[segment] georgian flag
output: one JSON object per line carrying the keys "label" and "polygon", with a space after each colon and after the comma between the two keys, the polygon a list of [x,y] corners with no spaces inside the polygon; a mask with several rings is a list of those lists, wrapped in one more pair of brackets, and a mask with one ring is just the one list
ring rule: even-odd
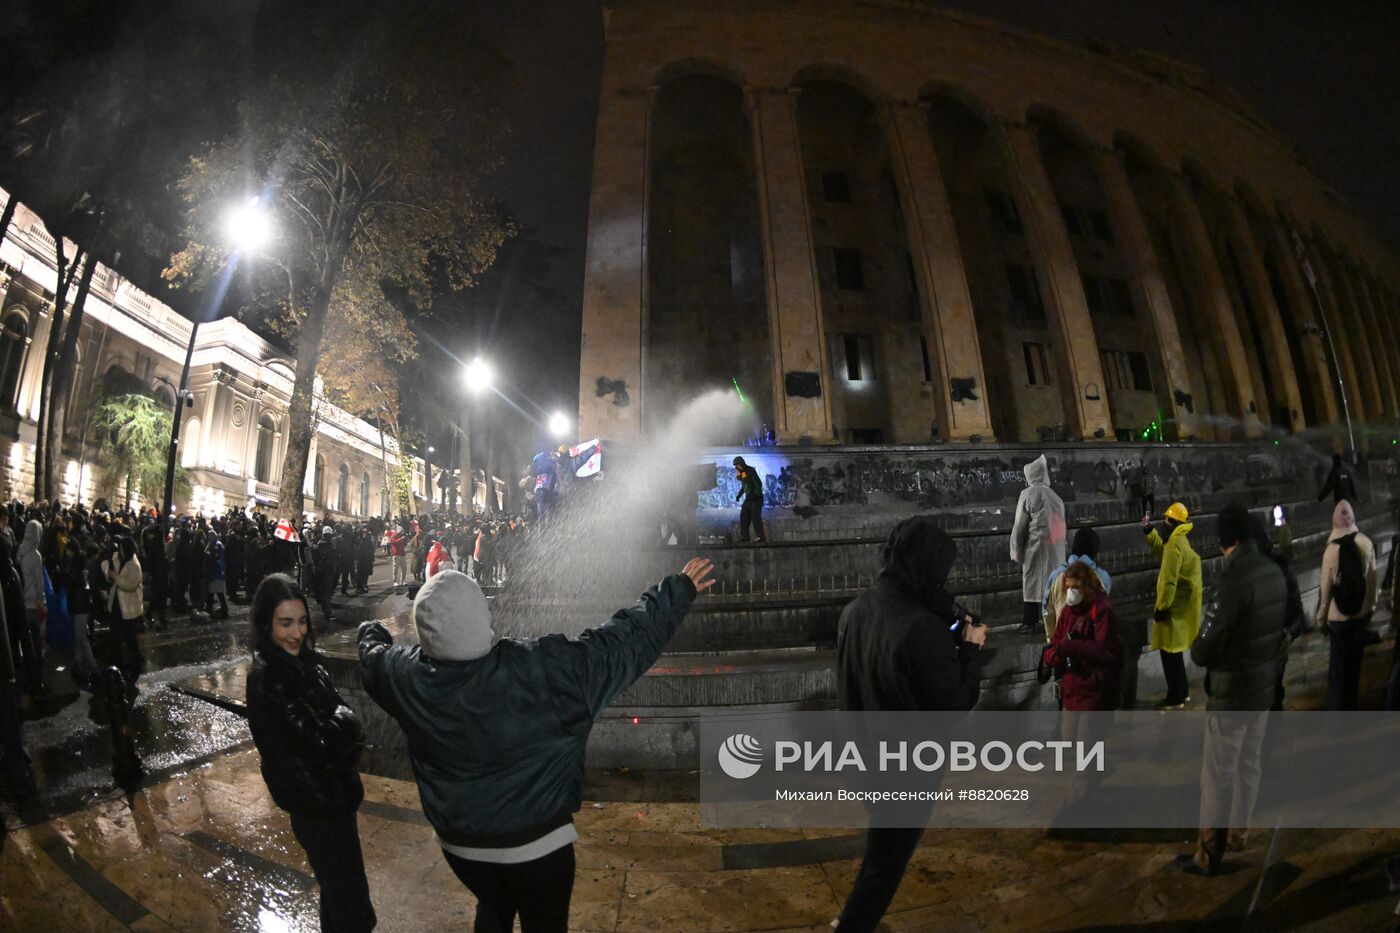
{"label": "georgian flag", "polygon": [[274,529],[273,536],[278,539],[292,543],[299,543],[301,539],[300,535],[290,521],[284,518],[278,521]]}
{"label": "georgian flag", "polygon": [[593,439],[567,449],[572,462],[581,464],[574,470],[574,475],[580,479],[589,477],[599,474],[602,469],[602,448],[600,439]]}

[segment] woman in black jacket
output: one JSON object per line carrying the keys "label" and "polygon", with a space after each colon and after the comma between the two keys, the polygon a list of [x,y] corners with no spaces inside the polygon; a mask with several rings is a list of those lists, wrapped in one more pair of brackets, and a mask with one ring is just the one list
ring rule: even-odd
{"label": "woman in black jacket", "polygon": [[264,579],[254,595],[251,614],[254,658],[247,685],[248,722],[261,758],[261,772],[276,805],[289,812],[293,833],[304,849],[320,887],[321,930],[326,931],[372,931],[377,919],[370,899],[355,815],[363,796],[363,787],[356,767],[363,745],[363,733],[355,714],[342,702],[314,647],[305,592],[288,575],[274,574]]}

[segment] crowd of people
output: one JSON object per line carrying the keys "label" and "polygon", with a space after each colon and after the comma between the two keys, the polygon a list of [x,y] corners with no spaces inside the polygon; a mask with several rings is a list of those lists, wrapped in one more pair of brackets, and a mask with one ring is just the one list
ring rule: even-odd
{"label": "crowd of people", "polygon": [[[509,576],[509,556],[531,528],[524,520],[433,514],[354,524],[308,520],[297,532],[255,512],[181,519],[166,533],[153,514],[13,505],[0,511],[0,582],[21,682],[42,691],[39,649],[44,612],[65,604],[77,631],[99,616],[113,629],[113,655],[129,678],[140,672],[135,633],[142,619],[192,609],[227,614],[229,599],[250,598],[254,660],[248,683],[249,722],[272,798],[284,809],[320,885],[323,929],[372,930],[376,921],[354,817],[364,794],[356,766],[365,740],[357,716],[342,700],[315,650],[311,596],[330,621],[332,592],[365,592],[378,548],[392,561],[394,587],[416,588],[411,613],[419,644],[397,644],[384,625],[364,623],[357,636],[366,691],[404,731],[424,810],[450,869],[478,899],[476,930],[564,930],[575,871],[573,814],[581,804],[584,749],[593,720],[656,661],[697,597],[714,583],[712,564],[697,557],[601,625],[575,638],[552,634],[526,643],[497,635],[485,592]],[[1232,501],[1219,509],[1209,550],[1219,550],[1224,565],[1208,594],[1190,510],[1180,501],[1142,520],[1143,546],[1157,564],[1147,647],[1159,654],[1166,690],[1156,709],[1181,710],[1191,701],[1185,655],[1206,672],[1207,710],[1259,713],[1208,729],[1203,750],[1201,827],[1195,848],[1174,861],[1185,872],[1214,876],[1227,852],[1238,849],[1257,793],[1264,712],[1283,708],[1288,645],[1316,625],[1330,640],[1329,709],[1357,709],[1362,656],[1381,589],[1374,545],[1357,526],[1354,483],[1344,463],[1335,466],[1321,497],[1335,495],[1315,613],[1304,610],[1287,527]],[[900,521],[884,546],[882,573],[840,616],[836,659],[839,706],[850,711],[963,711],[978,703],[988,627],[961,606],[948,588],[958,544],[930,515]],[[1070,531],[1044,456],[1028,464],[1010,538],[1010,557],[1022,567],[1023,627],[1045,638],[1038,671],[1064,712],[1102,712],[1135,706],[1139,654],[1114,609],[1112,568],[1100,565],[1099,533],[1089,526]],[[860,869],[836,927],[845,931],[875,930],[898,888],[924,828],[870,829]],[[79,677],[93,674],[92,647],[77,635],[73,651]],[[1400,705],[1399,664],[1386,690],[1387,709]],[[1393,609],[1398,589],[1392,573],[1388,594]],[[538,698],[554,697],[543,714]]]}

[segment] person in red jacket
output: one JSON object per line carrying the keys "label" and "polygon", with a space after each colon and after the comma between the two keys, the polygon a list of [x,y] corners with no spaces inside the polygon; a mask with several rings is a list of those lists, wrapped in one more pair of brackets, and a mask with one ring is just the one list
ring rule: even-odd
{"label": "person in red jacket", "polygon": [[453,567],[453,559],[450,552],[441,539],[434,535],[434,539],[426,559],[426,577],[431,578],[444,566]]}
{"label": "person in red jacket", "polygon": [[1044,650],[1044,666],[1060,676],[1062,708],[1067,711],[1111,711],[1117,709],[1119,702],[1119,682],[1124,660],[1124,650],[1118,633],[1113,610],[1098,573],[1088,564],[1076,562],[1069,565],[1055,584],[1064,588],[1065,605],[1060,614],[1050,643]]}
{"label": "person in red jacket", "polygon": [[388,532],[387,537],[389,550],[392,562],[393,574],[393,586],[398,587],[406,583],[407,573],[407,559],[406,555],[407,539],[398,527],[393,527]]}

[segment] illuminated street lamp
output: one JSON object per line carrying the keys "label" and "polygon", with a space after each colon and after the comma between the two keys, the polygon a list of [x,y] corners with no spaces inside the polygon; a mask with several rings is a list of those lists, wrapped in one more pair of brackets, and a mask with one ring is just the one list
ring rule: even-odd
{"label": "illuminated street lamp", "polygon": [[[257,251],[271,241],[274,231],[272,219],[258,197],[236,203],[226,210],[223,216],[223,233],[235,251],[231,264],[243,253]],[[201,320],[197,319],[193,321],[176,399],[167,458],[163,504],[162,522],[168,521],[173,508],[174,482],[180,429],[184,409],[193,404],[188,385],[193,353]],[[222,290],[215,302],[221,300]]]}
{"label": "illuminated street lamp", "polygon": [[478,356],[465,366],[463,372],[463,380],[468,390],[476,395],[492,386],[494,378],[494,372],[490,364]]}
{"label": "illuminated street lamp", "polygon": [[553,436],[558,439],[564,439],[568,434],[571,428],[571,423],[567,417],[562,413],[556,412],[550,418],[548,424],[548,429]]}

